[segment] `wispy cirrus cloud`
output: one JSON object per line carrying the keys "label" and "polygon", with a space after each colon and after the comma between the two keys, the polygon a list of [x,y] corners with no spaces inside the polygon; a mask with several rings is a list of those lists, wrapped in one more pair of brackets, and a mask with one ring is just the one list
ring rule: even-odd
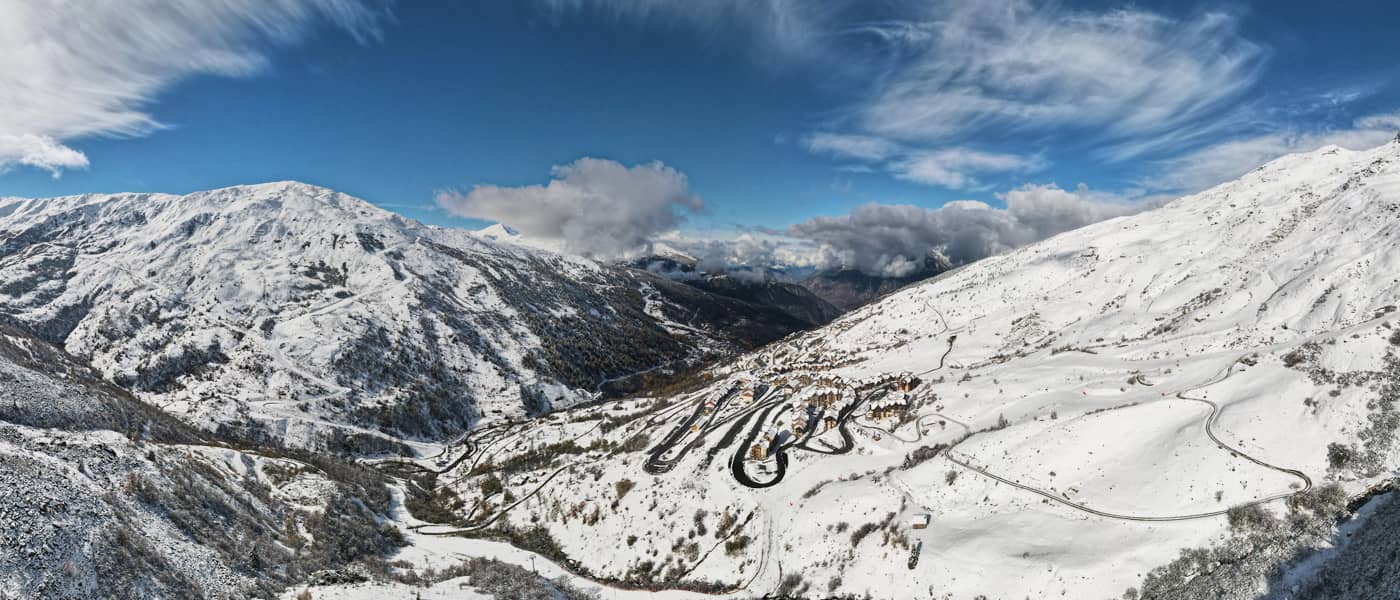
{"label": "wispy cirrus cloud", "polygon": [[803,146],[810,152],[842,159],[869,162],[879,162],[908,151],[902,145],[884,138],[867,135],[824,132],[815,132],[803,138]]}
{"label": "wispy cirrus cloud", "polygon": [[719,0],[706,3],[674,3],[658,0],[538,0],[558,14],[591,9],[641,22],[681,22],[718,35],[735,28],[750,32],[749,37],[798,59],[857,64],[857,70],[869,75],[864,92],[828,130],[811,135],[808,150],[848,158],[889,157],[891,144],[908,144],[916,150],[933,150],[950,145],[977,145],[987,131],[1100,137],[1106,157],[1119,159],[1163,149],[1150,141],[1171,130],[1163,145],[1193,129],[1211,129],[1229,105],[1255,84],[1271,50],[1240,35],[1238,14],[1215,10],[1179,18],[1134,7],[1094,11],[1029,0],[1006,0],[971,3],[950,0],[900,1],[874,4],[851,0],[800,3],[784,0]]}
{"label": "wispy cirrus cloud", "polygon": [[[866,79],[855,82],[854,100],[804,139],[805,150],[845,162],[839,168],[880,165],[879,170],[901,179],[956,189],[980,185],[979,173],[1031,173],[1047,166],[1056,156],[1041,151],[1043,147],[1088,146],[1097,160],[1109,165],[1144,157],[1160,160],[1227,137],[1253,125],[1237,106],[1259,79],[1272,50],[1240,33],[1241,13],[1213,9],[1179,17],[1134,6],[1099,10],[1074,9],[1058,3],[1018,0],[972,3],[949,0],[899,0],[877,3],[842,0],[807,3],[782,0],[718,0],[714,2],[678,3],[655,0],[538,0],[559,15],[593,9],[641,23],[687,24],[732,42],[731,30],[746,32],[738,44],[765,61],[778,57],[823,62],[836,71],[864,73]],[[1036,150],[1007,149],[1012,138]]]}
{"label": "wispy cirrus cloud", "polygon": [[1045,161],[1039,157],[981,151],[965,148],[955,147],[913,153],[890,165],[890,171],[897,179],[955,189],[967,189],[978,184],[977,175],[985,173],[1021,173],[1041,170],[1045,165]]}
{"label": "wispy cirrus cloud", "polygon": [[0,7],[0,117],[0,170],[23,165],[59,172],[88,166],[87,157],[65,143],[89,136],[144,136],[165,126],[146,107],[158,95],[177,81],[196,75],[249,76],[266,69],[268,49],[297,43],[318,23],[330,23],[364,40],[376,38],[388,14],[386,2],[375,0],[139,0],[132,2],[76,0],[61,2],[9,2]]}
{"label": "wispy cirrus cloud", "polygon": [[856,163],[842,166],[842,170],[850,172],[874,172],[876,166],[898,179],[927,185],[956,189],[966,189],[977,185],[980,174],[1026,173],[1043,169],[1047,164],[1043,157],[985,151],[967,147],[947,147],[930,150],[913,147],[876,136],[817,132],[803,138],[803,145],[810,152]]}
{"label": "wispy cirrus cloud", "polygon": [[957,140],[989,128],[1022,132],[1047,132],[1068,129],[1099,132],[1107,145],[1207,122],[1256,81],[1268,50],[1239,36],[1236,16],[1215,11],[1180,20],[1141,9],[1117,9],[1099,12],[1080,11],[1013,0],[992,9],[978,4],[948,3],[928,12],[927,38],[905,43],[912,57],[898,66],[869,102],[857,109],[858,124],[873,135],[924,142]]}
{"label": "wispy cirrus cloud", "polygon": [[1199,190],[1237,178],[1264,163],[1287,154],[1310,151],[1330,144],[1354,150],[1372,148],[1393,139],[1400,130],[1400,112],[1368,115],[1355,119],[1349,126],[1307,129],[1286,127],[1263,133],[1228,138],[1182,155],[1163,160],[1157,166],[1158,175],[1145,179],[1142,184],[1150,189],[1187,192]]}

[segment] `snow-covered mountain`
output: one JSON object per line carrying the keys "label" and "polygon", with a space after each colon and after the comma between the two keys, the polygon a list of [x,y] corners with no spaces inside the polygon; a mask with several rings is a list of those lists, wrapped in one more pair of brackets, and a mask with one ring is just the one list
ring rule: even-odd
{"label": "snow-covered mountain", "polygon": [[391,511],[384,477],[371,468],[327,457],[263,447],[239,446],[184,424],[103,381],[98,374],[56,348],[15,327],[0,324],[0,539],[0,596],[8,598],[265,598],[289,583],[307,581],[320,571],[350,567],[384,570],[380,555],[401,543],[401,534],[380,521]]}
{"label": "snow-covered mountain", "polygon": [[924,258],[922,267],[911,274],[903,277],[887,277],[870,275],[857,270],[818,272],[800,280],[801,286],[844,312],[859,308],[901,288],[938,275],[952,268],[946,257],[932,253]]}
{"label": "snow-covered mountain", "polygon": [[577,403],[608,387],[626,389],[655,374],[681,372],[694,363],[782,337],[807,325],[772,309],[699,291],[651,274],[534,249],[507,241],[510,230],[471,232],[425,226],[340,193],[299,183],[283,182],[223,189],[186,195],[126,194],[0,200],[0,312],[90,363],[110,380],[193,424],[234,428],[247,438],[266,436],[300,445],[326,444],[356,451],[394,449],[401,439],[443,439],[479,422],[511,418]]}
{"label": "snow-covered mountain", "polygon": [[[1382,487],[1400,473],[1400,139],[1366,152],[1332,147],[1279,159],[1240,179],[1143,214],[1106,221],[946,273],[839,318],[828,326],[783,340],[708,371],[705,385],[656,397],[589,407],[536,422],[481,430],[442,456],[434,499],[441,526],[417,529],[418,542],[442,552],[481,542],[429,537],[449,534],[507,540],[566,570],[625,588],[686,588],[735,595],[1002,598],[1148,598],[1361,597],[1395,579],[1370,566],[1328,562],[1333,555],[1384,561],[1394,553],[1394,535],[1350,536],[1377,514],[1397,523]],[[1371,539],[1378,547],[1350,547],[1351,539]]]}
{"label": "snow-covered mountain", "polygon": [[784,280],[772,271],[701,272],[695,259],[673,252],[663,254],[654,254],[625,262],[628,266],[660,275],[710,293],[761,306],[774,308],[812,327],[824,325],[836,318],[843,311],[797,283]]}

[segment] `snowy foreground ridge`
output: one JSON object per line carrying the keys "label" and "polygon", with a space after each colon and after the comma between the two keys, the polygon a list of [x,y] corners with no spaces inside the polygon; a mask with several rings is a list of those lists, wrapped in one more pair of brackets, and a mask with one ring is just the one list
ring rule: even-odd
{"label": "snowy foreground ridge", "polygon": [[1400,149],[1399,141],[1363,153],[1334,148],[1284,157],[1232,182],[1144,214],[1107,221],[960,269],[705,373],[709,383],[687,393],[614,403],[476,430],[460,445],[403,470],[437,473],[439,522],[412,529],[422,548],[451,549],[463,536],[511,541],[574,573],[609,582],[605,597],[629,589],[683,589],[730,595],[1024,598],[1338,596],[1317,586],[1320,560],[1292,562],[1317,547],[1340,545],[1332,527],[1350,514],[1346,503],[1397,475],[1396,403],[1400,393]]}

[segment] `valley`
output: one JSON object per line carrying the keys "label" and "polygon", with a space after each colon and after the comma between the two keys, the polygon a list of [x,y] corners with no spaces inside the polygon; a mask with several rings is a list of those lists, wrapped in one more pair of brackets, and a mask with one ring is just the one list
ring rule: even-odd
{"label": "valley", "polygon": [[[401,242],[379,233],[348,246],[317,232],[337,258],[296,259],[291,265],[184,242],[146,260],[167,265],[139,277],[122,256],[166,245],[162,226],[150,241],[87,234],[137,219],[124,203],[73,199],[42,207],[10,203],[1,270],[43,283],[6,291],[4,307],[17,347],[48,348],[95,386],[45,397],[115,394],[147,416],[114,422],[105,442],[118,456],[135,454],[132,443],[188,458],[134,463],[125,490],[103,501],[124,518],[164,523],[190,509],[140,482],[197,470],[245,525],[203,526],[178,518],[150,540],[205,538],[245,526],[327,568],[282,575],[293,593],[352,598],[399,586],[435,591],[455,573],[532,573],[522,582],[582,595],[1007,597],[1017,593],[1132,598],[1256,597],[1283,580],[1313,582],[1293,568],[1329,546],[1336,527],[1377,510],[1357,501],[1388,502],[1400,450],[1400,326],[1396,204],[1400,141],[1364,153],[1330,149],[1282,158],[1246,177],[1149,213],[1110,220],[944,273],[814,328],[748,347],[719,324],[683,324],[678,317],[726,305],[698,289],[532,249],[496,246],[431,230],[404,223]],[[308,532],[357,498],[379,542],[332,559]],[[252,206],[293,206],[297,218],[354,201],[289,183],[215,193],[247,197]],[[661,369],[676,361],[700,361],[685,375],[621,398],[599,395],[606,382]],[[193,257],[252,272],[175,292],[179,266]],[[276,271],[321,282],[286,298],[251,283]],[[233,548],[188,568],[256,572]],[[615,359],[589,345],[612,339],[656,352]],[[463,409],[470,419],[446,427],[423,392]],[[4,418],[22,436],[42,435],[25,427],[54,427],[17,408]],[[564,317],[600,322],[581,338],[544,324]],[[578,379],[552,365],[566,354],[602,370]],[[401,411],[404,421],[362,421],[355,406]],[[514,261],[556,274],[527,281],[505,273]],[[171,196],[153,215],[205,210]],[[134,344],[148,344],[164,362],[133,361]],[[649,319],[613,331],[609,311]],[[273,580],[224,578],[225,592]],[[326,445],[325,432],[357,436],[353,444]],[[32,442],[13,442],[11,456],[32,456]],[[43,573],[55,562],[33,558],[24,569]],[[152,550],[150,561],[172,560],[166,550]]]}
{"label": "valley", "polygon": [[[1163,576],[1153,570],[1176,559],[1177,549],[1224,544],[1241,521],[1260,513],[1328,523],[1338,497],[1359,494],[1394,477],[1393,372],[1397,351],[1392,254],[1381,251],[1398,230],[1385,212],[1397,146],[1392,144],[1367,155],[1332,150],[1280,160],[1247,180],[1179,201],[1144,218],[1114,220],[966,267],[839,318],[825,329],[797,335],[706,371],[715,381],[690,392],[600,404],[546,417],[470,450],[471,459],[437,475],[438,501],[451,523],[419,531],[510,541],[613,587],[743,593],[863,594],[898,582],[902,594],[1002,597],[1016,589],[1115,597],[1130,588],[1162,598]],[[1276,235],[1280,228],[1327,231],[1274,204],[1275,223],[1251,206],[1290,201],[1352,204],[1348,236],[1365,241],[1317,255],[1310,243]],[[1194,220],[1237,229],[1227,246],[1198,247],[1200,240],[1176,239],[1177,253],[1110,253],[1102,243],[1129,249],[1202,229],[1193,225],[1154,225]],[[1267,586],[1268,572],[1251,572],[1230,584],[1236,591]],[[1379,462],[1337,463],[1339,443]],[[1244,239],[1273,245],[1268,264]],[[1316,177],[1330,161],[1349,161],[1329,177]],[[824,580],[793,580],[793,573],[829,573]],[[1153,256],[1171,256],[1176,265],[1147,266]],[[1322,543],[1312,532],[1298,543]]]}
{"label": "valley", "polygon": [[0,600],[1400,600],[1400,67],[1400,2],[1023,0],[514,0],[476,3],[379,0],[0,0]]}

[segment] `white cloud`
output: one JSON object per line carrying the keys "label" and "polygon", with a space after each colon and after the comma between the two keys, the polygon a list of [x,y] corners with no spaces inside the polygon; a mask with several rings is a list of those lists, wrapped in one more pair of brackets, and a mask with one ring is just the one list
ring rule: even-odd
{"label": "white cloud", "polygon": [[839,167],[839,171],[858,173],[869,173],[875,170],[871,165],[877,165],[900,180],[955,189],[965,189],[978,184],[977,175],[982,174],[1035,171],[1044,168],[1046,163],[1041,157],[982,151],[965,147],[949,147],[936,150],[918,150],[881,137],[864,135],[817,132],[803,138],[803,146],[811,153],[857,162]]}
{"label": "white cloud", "polygon": [[1170,152],[1239,127],[1244,116],[1230,109],[1256,83],[1270,51],[1240,35],[1235,14],[1215,10],[1178,18],[1135,7],[1090,11],[1030,0],[983,2],[928,0],[794,2],[790,0],[717,0],[710,2],[672,2],[664,0],[538,0],[559,15],[588,8],[638,21],[688,25],[710,34],[721,43],[737,40],[761,61],[819,62],[825,72],[864,75],[853,81],[855,102],[806,140],[806,150],[844,160],[904,163],[892,172],[907,179],[954,187],[968,184],[970,174],[940,161],[914,160],[913,154],[962,147],[986,147],[990,134],[1000,141],[1012,134],[1044,146],[1058,139],[1097,140],[1097,158],[1114,161]]}
{"label": "white cloud", "polygon": [[857,269],[868,274],[887,277],[902,277],[915,273],[929,254],[940,254],[956,264],[971,262],[1092,223],[1160,206],[1161,200],[1127,202],[1107,194],[1093,192],[1084,187],[1069,192],[1053,185],[1022,186],[1005,194],[1007,209],[996,209],[982,202],[969,200],[952,202],[933,209],[909,205],[865,204],[854,209],[850,214],[837,217],[817,217],[791,226],[786,233],[791,237],[814,242],[809,263],[823,269]]}
{"label": "white cloud", "polygon": [[98,0],[73,0],[57,2],[9,2],[0,7],[0,107],[0,133],[6,146],[40,147],[39,153],[0,153],[0,168],[25,164],[55,171],[87,166],[80,153],[61,145],[72,140],[95,135],[140,136],[163,127],[147,110],[148,103],[175,82],[194,75],[250,76],[266,68],[266,49],[297,42],[315,23],[330,22],[363,39],[374,37],[386,12],[375,0],[136,0],[125,2]]}
{"label": "white cloud", "polygon": [[955,200],[937,208],[873,203],[858,206],[847,215],[811,218],[780,231],[761,228],[729,231],[672,231],[655,236],[654,241],[696,257],[701,271],[763,274],[769,268],[807,268],[830,271],[852,269],[874,276],[896,278],[912,275],[922,268],[927,257],[942,257],[957,265],[975,261],[1090,224],[1155,208],[1165,203],[1170,197],[1125,198],[1079,186],[1071,191],[1051,184],[1022,186],[999,196],[1007,208],[996,208],[978,200]]}
{"label": "white cloud", "polygon": [[63,170],[84,168],[88,166],[88,159],[84,154],[61,144],[49,137],[29,134],[15,135],[0,134],[0,173],[13,165],[28,166],[48,170],[55,178],[59,177]]}
{"label": "white cloud", "polygon": [[905,151],[900,145],[885,139],[871,136],[817,132],[804,138],[804,147],[812,153],[831,156],[837,158],[871,162],[878,162]]}
{"label": "white cloud", "polygon": [[1361,118],[1356,121],[1355,125],[1357,129],[1368,130],[1387,130],[1395,132],[1400,132],[1400,112],[1393,112],[1395,113],[1370,115]]}
{"label": "white cloud", "polygon": [[1044,131],[1064,125],[1095,129],[1113,138],[1138,137],[1189,126],[1215,112],[1254,83],[1266,50],[1237,36],[1234,17],[1221,13],[1208,13],[1183,21],[1140,10],[1121,9],[1095,13],[1036,7],[1027,1],[1011,0],[994,9],[975,3],[941,3],[929,12],[929,41],[915,47],[915,58],[897,68],[873,100],[860,110],[860,121],[868,133],[900,139],[937,142],[960,137],[990,125],[1021,131]]}
{"label": "white cloud", "polygon": [[889,165],[889,169],[898,179],[956,189],[963,189],[978,183],[974,175],[982,173],[1026,172],[1043,168],[1044,162],[1038,158],[1009,154],[985,152],[964,148],[950,148],[934,151],[916,152]]}
{"label": "white cloud", "polygon": [[1158,168],[1160,174],[1145,180],[1143,184],[1152,189],[1193,192],[1235,179],[1261,165],[1286,154],[1311,151],[1324,146],[1333,145],[1355,150],[1375,147],[1393,139],[1400,130],[1400,112],[1365,116],[1355,120],[1350,127],[1307,131],[1289,130],[1231,139],[1208,146],[1180,157],[1160,162]]}
{"label": "white cloud", "polygon": [[547,16],[555,20],[582,13],[591,13],[644,25],[684,26],[714,38],[738,34],[746,43],[764,50],[754,55],[762,57],[777,56],[787,60],[810,60],[814,57],[834,53],[828,43],[829,32],[825,28],[832,23],[849,2],[845,0],[829,2],[796,2],[792,0],[706,0],[689,2],[670,0],[534,0]]}
{"label": "white cloud", "polygon": [[691,192],[685,175],[659,162],[655,162],[628,167],[614,161],[594,158],[582,158],[568,165],[555,166],[552,171],[553,178],[548,184],[517,187],[477,186],[467,193],[443,192],[437,195],[437,204],[454,215],[500,222],[519,230],[528,238],[560,241],[566,251],[596,258],[615,258],[628,257],[644,251],[649,241],[659,234],[673,230],[684,220],[686,214],[703,211],[703,200]]}

